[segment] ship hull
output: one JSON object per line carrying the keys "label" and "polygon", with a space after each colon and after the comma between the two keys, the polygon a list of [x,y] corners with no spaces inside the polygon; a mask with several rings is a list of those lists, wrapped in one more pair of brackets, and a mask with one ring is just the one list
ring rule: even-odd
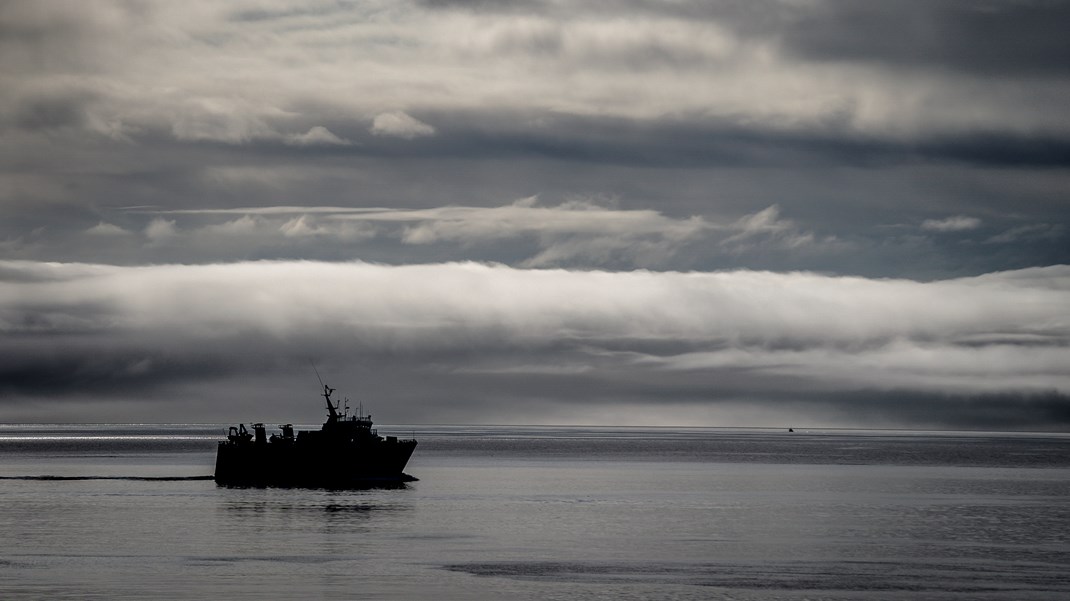
{"label": "ship hull", "polygon": [[394,440],[357,442],[351,441],[334,444],[302,444],[301,440],[289,443],[237,444],[228,441],[219,443],[216,461],[215,480],[217,484],[232,486],[263,486],[341,488],[362,487],[411,481],[416,479],[402,473],[417,444],[415,440]]}

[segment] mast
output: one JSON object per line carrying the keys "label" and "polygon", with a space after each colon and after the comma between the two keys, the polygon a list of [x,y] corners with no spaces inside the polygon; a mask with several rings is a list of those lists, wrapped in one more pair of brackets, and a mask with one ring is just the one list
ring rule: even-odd
{"label": "mast", "polygon": [[330,396],[336,389],[330,388],[326,385],[324,385],[324,391],[322,394],[325,398],[329,415],[328,422],[335,422],[338,418],[338,414],[335,406],[331,403]]}

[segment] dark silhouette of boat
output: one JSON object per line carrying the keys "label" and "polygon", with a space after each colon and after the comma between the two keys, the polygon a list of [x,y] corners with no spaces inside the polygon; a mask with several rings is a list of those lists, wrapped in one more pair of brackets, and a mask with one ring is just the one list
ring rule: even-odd
{"label": "dark silhouette of boat", "polygon": [[403,471],[417,444],[415,439],[402,440],[394,436],[379,436],[369,415],[348,416],[348,408],[342,415],[329,396],[335,391],[324,384],[323,396],[327,402],[328,418],[319,431],[299,431],[295,436],[292,424],[280,425],[281,433],[267,436],[264,423],[252,423],[252,434],[242,425],[230,427],[226,441],[219,441],[214,478],[219,485],[337,488],[354,488],[396,484],[416,480]]}

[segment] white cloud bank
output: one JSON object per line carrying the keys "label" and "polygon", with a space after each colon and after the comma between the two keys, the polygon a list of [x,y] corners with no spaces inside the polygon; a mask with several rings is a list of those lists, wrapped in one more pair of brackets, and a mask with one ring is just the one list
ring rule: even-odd
{"label": "white cloud bank", "polygon": [[[1070,395],[1070,266],[1055,266],[935,282],[744,271],[708,273],[521,270],[498,265],[465,263],[389,266],[360,263],[278,262],[130,267],[3,261],[0,265],[0,351],[10,358],[0,382],[26,395],[36,383],[22,383],[25,374],[107,372],[108,383],[130,378],[205,378],[267,368],[282,361],[307,365],[307,358],[359,363],[383,361],[408,374],[406,386],[418,388],[419,374],[436,373],[438,378],[511,377],[519,389],[583,409],[612,378],[640,379],[656,404],[660,393],[683,387],[694,403],[859,391],[908,391],[962,396],[1013,393]],[[453,402],[457,391],[435,387],[417,391],[428,404]],[[537,388],[541,377],[574,378],[577,387]],[[482,394],[477,384],[467,394]],[[650,390],[651,381],[666,390]]]}

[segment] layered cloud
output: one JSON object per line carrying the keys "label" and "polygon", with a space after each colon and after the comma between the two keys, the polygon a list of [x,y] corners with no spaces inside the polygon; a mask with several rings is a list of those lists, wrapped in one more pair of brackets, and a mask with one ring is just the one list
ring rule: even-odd
{"label": "layered cloud", "polygon": [[[699,269],[739,267],[792,268],[849,273],[876,261],[876,275],[918,272],[929,278],[939,273],[948,254],[965,253],[982,266],[987,252],[1012,258],[1033,248],[1056,248],[1065,238],[1065,229],[1054,224],[990,225],[976,217],[960,215],[923,220],[920,224],[873,225],[867,230],[829,232],[829,223],[805,224],[776,204],[745,214],[669,216],[657,210],[623,206],[621,200],[603,195],[571,196],[554,204],[533,196],[496,206],[453,205],[424,208],[272,205],[256,207],[169,209],[150,207],[123,207],[104,212],[48,250],[48,259],[63,261],[93,255],[118,263],[143,262],[221,262],[248,259],[361,259],[392,263],[462,260],[492,261],[523,267]],[[227,171],[216,176],[222,181],[239,185],[268,176],[259,171]],[[41,254],[37,240],[27,238],[11,242],[12,257]],[[902,261],[925,254],[924,261],[914,264]],[[273,174],[284,181],[293,174],[282,171]],[[268,178],[259,184],[268,188],[276,184]]]}
{"label": "layered cloud", "polygon": [[[128,4],[120,2],[73,6],[48,1],[5,7],[4,63],[20,78],[8,81],[15,124],[24,127],[82,127],[136,137],[150,131],[167,132],[179,140],[235,143],[307,133],[311,119],[347,113],[349,123],[376,134],[410,138],[432,134],[436,129],[410,110],[498,109],[642,118],[676,114],[727,118],[739,124],[769,123],[773,131],[835,127],[882,135],[990,129],[1027,134],[1042,129],[1067,135],[1059,100],[1066,91],[1065,71],[1056,58],[1068,50],[1057,24],[1067,11],[1058,3],[1017,3],[980,9],[972,2],[864,7],[838,1],[776,2],[757,12],[738,2],[628,3],[610,12],[599,2],[554,3],[498,10],[491,3],[430,4],[369,0],[355,3],[281,3],[272,11],[253,3]],[[1030,77],[1031,87],[1003,85],[996,78]],[[903,30],[916,34],[913,44],[901,44]],[[993,31],[1005,45],[991,52]],[[1033,110],[1016,110],[1025,98]]]}
{"label": "layered cloud", "polygon": [[[195,245],[205,253],[205,259],[228,260],[235,254],[284,252],[313,257],[315,246],[340,245],[358,255],[362,246],[392,242],[411,247],[434,247],[436,253],[469,258],[487,258],[503,245],[531,251],[527,257],[519,256],[514,263],[526,267],[567,266],[664,267],[683,260],[680,254],[703,247],[735,256],[761,249],[835,248],[838,243],[832,236],[819,237],[783,216],[775,205],[731,221],[714,222],[698,216],[672,218],[653,210],[620,208],[613,199],[576,197],[557,205],[546,205],[533,196],[495,207],[453,206],[417,209],[275,206],[225,209],[187,209],[167,211],[139,208],[121,211],[125,215],[149,217],[142,239],[126,238],[122,242],[129,245],[169,243],[174,249]],[[130,233],[112,224],[101,222],[85,230],[84,235],[95,240],[103,233]]]}
{"label": "layered cloud", "polygon": [[369,383],[431,419],[615,419],[652,400],[647,417],[722,423],[812,412],[847,424],[886,418],[968,424],[1065,424],[1065,321],[1045,303],[1064,303],[1070,188],[1070,59],[1064,2],[851,2],[846,0],[674,2],[396,0],[150,3],[122,0],[81,3],[41,0],[0,4],[0,256],[3,266],[4,388],[12,419],[46,419],[35,399],[93,398],[79,416],[109,406],[144,389],[156,406],[195,407],[197,399],[238,398],[244,382],[272,394],[289,380],[264,372],[293,366],[298,354],[367,367]]}
{"label": "layered cloud", "polygon": [[[114,217],[113,208],[141,204],[164,210],[288,206],[438,210],[463,206],[489,214],[506,200],[538,193],[548,207],[583,198],[617,198],[635,211],[712,223],[757,216],[774,206],[799,231],[764,229],[761,238],[739,236],[722,247],[737,258],[726,264],[720,252],[681,253],[678,237],[654,235],[629,252],[610,234],[587,242],[574,236],[478,256],[446,255],[540,266],[564,264],[651,266],[679,269],[739,266],[936,277],[1066,261],[1064,223],[1070,144],[1064,100],[1070,87],[1059,20],[1067,12],[1060,2],[977,6],[971,1],[864,6],[832,0],[772,3],[758,10],[746,2],[534,2],[302,2],[64,3],[45,0],[0,7],[0,150],[6,158],[0,195],[0,244],[11,258],[67,260],[88,256],[119,263],[288,258],[387,258],[397,248],[348,249],[330,257],[294,244],[269,250],[234,244],[226,255],[155,244],[151,252],[98,235],[99,250],[78,245],[73,235],[104,223],[143,234],[148,223]],[[410,240],[453,241],[474,221],[440,218],[413,225]],[[897,223],[925,224],[926,239],[880,240],[868,228]],[[807,252],[769,256],[767,248],[807,250],[834,238],[852,251],[847,263]],[[308,217],[286,227],[291,234],[331,232],[331,225]],[[993,242],[979,247],[932,239],[952,230]],[[344,238],[393,241],[392,235],[368,238],[366,227]],[[401,257],[429,261],[410,244]]]}
{"label": "layered cloud", "polygon": [[[249,395],[271,403],[283,402],[255,381],[280,369],[301,374],[311,360],[353,385],[351,369],[358,369],[361,387],[384,393],[402,416],[431,420],[492,405],[500,414],[549,407],[566,418],[629,401],[712,409],[725,404],[765,407],[768,402],[799,394],[824,408],[820,418],[864,425],[871,416],[863,405],[853,419],[849,395],[869,392],[931,395],[930,423],[946,420],[940,398],[958,400],[1000,395],[1065,399],[1070,392],[1070,324],[1064,312],[1070,300],[1070,268],[1053,267],[934,282],[743,271],[710,273],[520,270],[498,265],[467,263],[388,266],[363,263],[267,262],[188,266],[115,267],[98,265],[7,262],[0,267],[4,283],[0,319],[6,361],[1,378],[7,399],[152,396],[157,390],[183,386],[229,388],[236,379],[249,382]],[[1020,405],[1011,405],[1019,422],[1037,418]],[[503,384],[514,388],[499,398]]]}

